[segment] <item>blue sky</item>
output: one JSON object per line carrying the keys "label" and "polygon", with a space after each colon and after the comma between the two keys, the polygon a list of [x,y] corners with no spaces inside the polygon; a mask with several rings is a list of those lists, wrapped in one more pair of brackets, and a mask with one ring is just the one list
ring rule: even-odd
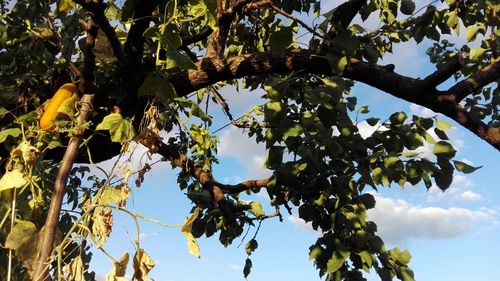
{"label": "blue sky", "polygon": [[[407,186],[403,189],[398,186],[380,188],[375,209],[368,216],[378,224],[380,234],[389,245],[409,250],[413,256],[410,266],[415,270],[416,280],[436,281],[445,279],[458,281],[481,280],[500,280],[497,254],[500,250],[500,196],[496,176],[499,171],[500,153],[474,135],[447,118],[439,117],[456,126],[448,132],[458,152],[456,158],[482,168],[472,174],[456,173],[451,187],[444,193],[433,187],[428,192],[423,185]],[[244,280],[242,270],[246,257],[244,245],[254,234],[255,228],[250,229],[248,237],[238,249],[239,239],[226,249],[218,242],[217,235],[207,239],[202,237],[198,240],[201,250],[201,260],[189,255],[187,250],[186,241],[179,228],[166,228],[141,220],[141,246],[155,261],[157,265],[151,272],[151,277],[164,281],[210,280],[224,281]],[[249,280],[264,280],[281,279],[293,281],[306,280],[320,280],[312,262],[308,260],[308,248],[318,238],[318,234],[295,215],[286,216],[283,223],[273,219],[264,221],[257,237],[260,246],[252,256],[253,268]],[[172,171],[168,162],[154,165],[140,189],[133,188],[133,196],[127,203],[130,209],[147,217],[171,224],[180,224],[193,206],[176,184],[176,170]],[[265,154],[264,148],[256,144],[237,128],[229,127],[218,133],[221,144],[219,154],[221,164],[214,168],[215,178],[230,183],[266,176],[268,172],[261,168]],[[352,94],[358,97],[358,105],[369,104],[371,112],[367,116],[385,117],[396,111],[404,111],[410,114],[434,116],[429,110],[410,104],[357,83]],[[395,55],[388,55],[382,63],[395,63],[397,72],[414,77],[424,77],[434,70],[425,53],[427,43],[417,47],[412,41],[394,49]],[[135,234],[131,219],[124,215],[116,214],[113,232],[104,248],[117,259],[126,250],[133,256],[134,250],[131,242]],[[258,99],[260,93],[238,93],[233,89],[226,88],[223,92],[235,116],[249,109]],[[102,277],[112,268],[112,261],[96,250],[92,268]],[[227,123],[227,119],[215,105],[211,106],[215,129]],[[463,37],[451,36],[450,40],[463,44]],[[369,133],[369,128],[360,122],[360,130],[364,133]],[[254,197],[266,205],[267,198],[258,196]],[[372,273],[368,280],[378,280],[376,274]],[[109,168],[109,162],[102,165]],[[333,1],[323,1],[329,5]]]}

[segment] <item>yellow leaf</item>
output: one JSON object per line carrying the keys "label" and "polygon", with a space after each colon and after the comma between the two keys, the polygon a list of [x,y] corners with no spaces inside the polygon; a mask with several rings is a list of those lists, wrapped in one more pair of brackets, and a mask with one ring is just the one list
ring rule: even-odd
{"label": "yellow leaf", "polygon": [[191,231],[193,222],[197,219],[201,210],[200,208],[196,208],[194,212],[189,216],[185,219],[184,223],[181,229],[182,233],[187,239],[188,252],[192,255],[197,257],[200,258],[200,250],[196,240],[192,234]]}
{"label": "yellow leaf", "polygon": [[75,6],[75,2],[74,4],[73,0],[62,0],[61,2],[60,0],[59,8],[58,8],[60,12],[67,13]]}
{"label": "yellow leaf", "polygon": [[106,281],[118,281],[127,280],[124,278],[129,260],[129,255],[126,251],[122,256],[119,261],[113,263],[113,267],[110,272],[106,275]]}
{"label": "yellow leaf", "polygon": [[133,267],[134,271],[133,280],[142,281],[147,277],[149,272],[155,265],[155,263],[143,249],[139,249],[135,254],[134,256],[133,263]]}
{"label": "yellow leaf", "polygon": [[126,167],[124,169],[124,182],[127,183],[128,183],[128,180],[132,174],[132,172],[129,166],[127,164]]}
{"label": "yellow leaf", "polygon": [[98,249],[103,245],[107,238],[110,234],[112,229],[113,221],[112,210],[108,208],[99,208],[95,210],[93,217],[92,234],[97,237],[96,246]]}
{"label": "yellow leaf", "polygon": [[196,240],[193,235],[189,232],[184,232],[183,230],[183,235],[187,238],[187,242],[188,250],[189,254],[190,254],[199,258],[200,258],[200,250]]}

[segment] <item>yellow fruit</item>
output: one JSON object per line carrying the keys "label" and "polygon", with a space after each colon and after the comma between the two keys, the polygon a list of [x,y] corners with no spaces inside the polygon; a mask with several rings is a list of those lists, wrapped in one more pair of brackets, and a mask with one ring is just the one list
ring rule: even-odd
{"label": "yellow fruit", "polygon": [[43,114],[40,120],[40,128],[44,130],[50,131],[56,128],[54,121],[58,114],[58,110],[61,105],[64,101],[72,96],[77,90],[76,86],[72,83],[67,83],[60,87],[49,102],[44,113]]}

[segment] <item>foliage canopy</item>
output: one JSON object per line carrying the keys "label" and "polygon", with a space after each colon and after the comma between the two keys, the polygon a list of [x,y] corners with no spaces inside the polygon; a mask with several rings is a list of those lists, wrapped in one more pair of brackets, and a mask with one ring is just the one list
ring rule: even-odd
{"label": "foliage canopy", "polygon": [[[408,266],[411,256],[407,251],[386,248],[374,222],[367,220],[366,212],[377,204],[369,191],[386,186],[424,183],[428,189],[434,184],[444,191],[450,186],[454,172],[470,173],[478,168],[453,159],[456,152],[445,133],[451,125],[435,118],[409,116],[404,112],[364,120],[375,129],[370,136],[362,137],[357,126],[369,107],[357,105],[357,98],[349,93],[355,83],[363,83],[391,95],[444,114],[500,151],[499,93],[500,63],[499,3],[492,0],[442,0],[424,4],[410,0],[348,0],[331,7],[331,1],[293,0],[134,0],[118,1],[86,0],[0,1],[0,140],[1,146],[0,220],[0,276],[10,276],[11,280],[45,280],[47,276],[75,280],[91,280],[95,277],[88,268],[91,244],[100,249],[112,230],[114,212],[126,212],[137,222],[145,218],[126,210],[126,201],[133,190],[128,183],[132,173],[137,173],[137,186],[151,168],[148,164],[133,172],[128,165],[118,166],[107,177],[99,178],[85,165],[72,166],[76,163],[96,163],[123,154],[136,143],[146,146],[151,154],[160,154],[177,169],[179,186],[193,203],[192,212],[181,227],[191,254],[199,255],[197,237],[217,235],[226,247],[249,226],[271,218],[281,219],[281,211],[295,212],[323,234],[310,249],[310,257],[325,280],[364,280],[362,272],[376,271],[382,280],[414,280],[413,273]],[[271,178],[250,180],[234,185],[223,184],[212,177],[212,164],[216,162],[218,142],[207,106],[220,106],[230,123],[265,145],[268,155],[264,165],[273,172]],[[397,45],[409,41],[429,46],[427,53],[436,70],[422,79],[400,75],[393,65],[379,65],[379,61]],[[266,91],[258,104],[240,118],[234,118],[223,96],[225,85],[240,91]],[[154,263],[136,239],[132,263],[135,280],[145,280]],[[239,197],[240,192],[256,193],[264,189],[277,213],[265,214],[260,201],[246,202]],[[70,81],[78,87],[74,95],[57,103],[46,103],[61,86]],[[128,252],[115,261],[108,280],[122,280],[130,258]],[[246,245],[245,278],[251,273],[251,256],[259,245],[255,236]],[[39,126],[43,112],[52,114],[50,130]],[[420,153],[423,145],[432,145],[432,156]],[[451,87],[443,91],[442,84],[454,77]],[[463,43],[447,40],[466,36]],[[375,29],[369,21],[377,21]],[[168,133],[176,137],[163,138]]]}

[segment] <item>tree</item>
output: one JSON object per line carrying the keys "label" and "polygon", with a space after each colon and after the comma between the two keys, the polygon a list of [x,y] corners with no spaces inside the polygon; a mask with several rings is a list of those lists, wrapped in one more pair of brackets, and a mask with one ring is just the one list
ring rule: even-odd
{"label": "tree", "polygon": [[[222,244],[227,245],[242,234],[245,227],[273,217],[281,219],[281,211],[295,212],[323,234],[310,249],[310,255],[319,271],[328,280],[363,280],[362,271],[376,270],[382,280],[413,280],[409,253],[396,248],[388,250],[376,232],[376,224],[366,219],[366,211],[375,206],[375,198],[367,191],[385,186],[424,183],[427,188],[435,184],[444,191],[450,186],[454,171],[469,173],[478,168],[453,159],[456,153],[445,132],[450,127],[445,121],[397,112],[386,118],[370,118],[365,121],[377,130],[366,138],[361,137],[357,125],[358,116],[368,112],[368,106],[357,106],[355,97],[349,94],[354,83],[366,84],[398,98],[423,106],[448,117],[500,151],[498,81],[500,77],[498,4],[489,0],[470,1],[458,0],[434,1],[417,10],[413,0],[352,0],[343,2],[321,15],[327,1],[297,0],[186,0],[114,1],[90,0],[34,1],[1,1],[0,37],[1,129],[1,235],[0,274],[14,280],[44,280],[53,275],[71,280],[91,280],[94,276],[88,270],[90,243],[100,248],[111,231],[113,212],[126,212],[137,221],[141,216],[127,211],[125,204],[131,190],[127,182],[132,172],[139,173],[138,185],[150,166],[134,171],[124,168],[124,179],[100,178],[92,174],[87,166],[74,163],[96,163],[124,153],[133,141],[142,144],[153,154],[160,154],[179,172],[178,184],[195,205],[182,228],[194,255],[198,254],[197,237],[218,234]],[[268,154],[265,164],[274,174],[269,178],[248,180],[235,185],[223,184],[212,176],[212,164],[217,162],[217,139],[213,134],[212,119],[203,107],[218,104],[229,118],[228,122],[265,144]],[[400,75],[393,66],[377,63],[398,44],[408,41],[430,45],[427,53],[436,70],[421,79]],[[253,110],[235,119],[221,89],[227,85],[251,91],[264,88],[265,94]],[[144,280],[154,263],[137,243],[133,260],[134,278]],[[243,192],[256,193],[263,189],[277,213],[265,215],[260,202],[243,202],[238,195]],[[76,84],[76,94],[58,104],[45,102],[64,84],[69,82]],[[128,254],[118,261],[109,276],[115,280],[122,278],[129,259]],[[465,34],[466,43],[458,45],[442,38],[446,34]],[[251,238],[245,246],[249,257],[257,247],[257,240]],[[364,22],[369,18],[378,20],[378,28],[370,30]],[[46,128],[40,125],[40,115],[52,113]],[[422,155],[418,149],[425,145],[432,145],[432,155]],[[245,278],[250,272],[252,263],[248,257],[244,272]],[[175,132],[175,137],[161,138],[161,132]],[[452,86],[442,91],[442,86],[453,77]]]}

